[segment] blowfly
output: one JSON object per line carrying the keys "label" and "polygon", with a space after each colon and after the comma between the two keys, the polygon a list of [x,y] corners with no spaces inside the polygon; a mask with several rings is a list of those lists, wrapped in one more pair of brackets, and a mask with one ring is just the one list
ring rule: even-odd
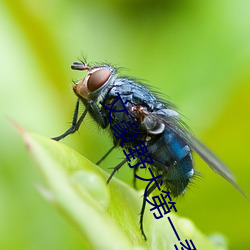
{"label": "blowfly", "polygon": [[[117,139],[114,132],[114,127],[123,122],[128,122],[132,118],[140,135],[131,142],[129,136],[123,140],[123,148],[128,149],[142,142],[144,142],[154,163],[146,163],[156,175],[161,175],[161,179],[156,181],[163,183],[166,190],[170,191],[173,196],[177,196],[183,194],[195,173],[194,164],[192,157],[192,151],[196,152],[211,168],[234,186],[239,191],[244,195],[244,193],[236,183],[234,176],[224,163],[202,143],[191,134],[182,120],[174,105],[168,101],[157,97],[157,94],[150,90],[148,86],[137,81],[132,78],[118,76],[118,70],[109,64],[95,65],[91,66],[84,62],[74,62],[71,67],[74,70],[81,70],[87,72],[85,77],[73,86],[73,90],[77,97],[75,109],[71,127],[63,134],[52,139],[58,141],[78,130],[87,113],[89,113],[96,123],[103,129],[107,129],[113,138],[113,146],[99,162],[105,158],[114,148],[121,145],[121,139]],[[143,203],[140,218],[140,228],[145,239],[146,237],[143,228],[143,216],[145,208],[145,200],[156,187],[153,183],[143,198]],[[128,160],[126,157],[120,164],[115,167],[107,182],[109,182],[116,171],[124,165]],[[85,107],[84,111],[79,117],[79,106],[81,102]],[[124,105],[127,112],[118,112],[124,109]],[[133,171],[138,170],[138,165]],[[119,97],[123,102],[118,101]]]}

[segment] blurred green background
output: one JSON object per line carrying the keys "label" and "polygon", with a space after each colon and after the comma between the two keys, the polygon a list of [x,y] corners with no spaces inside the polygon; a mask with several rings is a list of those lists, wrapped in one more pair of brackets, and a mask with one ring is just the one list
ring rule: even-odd
{"label": "blurred green background", "polygon": [[[35,184],[39,182],[39,176],[18,134],[8,120],[8,116],[26,129],[50,137],[59,135],[69,127],[76,99],[72,91],[72,80],[80,79],[83,75],[70,69],[71,63],[82,55],[86,56],[89,62],[107,61],[118,66],[125,66],[124,74],[144,79],[169,97],[179,108],[193,132],[226,162],[237,177],[239,184],[250,197],[249,174],[250,131],[249,126],[250,92],[250,1],[245,0],[197,1],[192,0],[162,1],[131,0],[79,1],[39,0],[35,2],[27,1],[0,1],[0,10],[0,155],[0,249],[80,249],[82,242],[81,235],[49,204],[36,191]],[[213,172],[200,160],[195,158],[198,171],[202,173],[202,177],[197,179],[183,197],[177,200],[178,214],[189,218],[206,234],[217,232],[224,234],[229,242],[230,249],[250,249],[250,203],[229,184]],[[63,142],[95,162],[111,147],[110,138],[97,128],[92,121],[88,118],[81,127],[80,132],[67,138]],[[117,150],[101,166],[107,170],[119,162],[123,155]],[[117,177],[131,184],[133,174],[127,166],[120,171]]]}

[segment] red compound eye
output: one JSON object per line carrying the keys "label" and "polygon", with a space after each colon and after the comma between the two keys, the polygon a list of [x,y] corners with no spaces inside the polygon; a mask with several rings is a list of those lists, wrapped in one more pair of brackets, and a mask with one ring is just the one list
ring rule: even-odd
{"label": "red compound eye", "polygon": [[89,91],[92,92],[98,89],[99,88],[107,81],[110,76],[111,72],[107,69],[103,68],[103,69],[98,70],[93,73],[90,75],[88,80],[87,85]]}

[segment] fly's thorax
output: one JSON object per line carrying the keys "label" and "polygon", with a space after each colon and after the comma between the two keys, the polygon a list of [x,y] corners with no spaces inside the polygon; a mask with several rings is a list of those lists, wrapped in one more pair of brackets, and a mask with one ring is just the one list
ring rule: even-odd
{"label": "fly's thorax", "polygon": [[90,67],[84,66],[86,67],[82,70],[88,70],[88,71],[85,77],[74,85],[73,89],[75,93],[80,99],[84,99],[88,101],[93,100],[98,102],[104,98],[107,91],[107,87],[112,84],[115,80],[117,76],[114,68],[108,65],[104,65],[102,66],[96,66]]}

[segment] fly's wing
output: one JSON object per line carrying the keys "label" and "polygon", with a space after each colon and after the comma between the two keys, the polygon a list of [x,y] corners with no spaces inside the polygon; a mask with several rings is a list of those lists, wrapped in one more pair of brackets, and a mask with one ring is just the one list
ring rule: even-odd
{"label": "fly's wing", "polygon": [[241,194],[247,198],[248,198],[241,188],[237,185],[235,176],[233,174],[225,164],[209,149],[201,142],[196,138],[190,134],[186,134],[181,136],[187,143],[213,170],[224,178],[236,188]]}
{"label": "fly's wing", "polygon": [[191,134],[185,126],[177,115],[171,115],[170,111],[163,111],[158,112],[154,112],[149,115],[153,117],[153,119],[158,120],[158,122],[162,123],[173,131],[193,149],[213,170],[224,178],[230,183],[243,195],[248,199],[246,195],[242,190],[236,183],[236,179],[232,172],[228,168],[216,155],[201,142]]}

